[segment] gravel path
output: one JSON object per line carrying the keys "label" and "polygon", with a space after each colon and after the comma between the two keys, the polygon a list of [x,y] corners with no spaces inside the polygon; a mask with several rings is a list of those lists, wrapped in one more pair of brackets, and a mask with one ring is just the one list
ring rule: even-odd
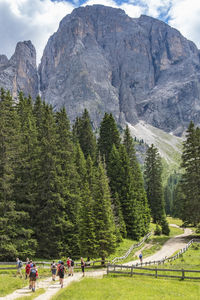
{"label": "gravel path", "polygon": [[[184,233],[177,236],[169,239],[163,246],[159,251],[149,257],[143,258],[143,262],[161,260],[165,258],[169,257],[178,250],[180,250],[185,247],[188,242],[188,241],[187,237],[192,234],[192,230],[188,228],[184,228]],[[135,260],[124,264],[126,265],[130,265],[135,264],[140,262],[139,260]],[[174,224],[170,224],[170,226],[173,225],[174,227],[178,227],[178,226]]]}
{"label": "gravel path", "polygon": [[[51,277],[49,277],[36,283],[36,290],[40,288],[42,288],[46,289],[46,292],[35,298],[35,300],[49,300],[54,295],[61,289],[59,282],[59,279],[54,282],[53,282]],[[21,297],[28,296],[26,297],[31,296],[32,292],[27,285],[26,287],[19,289],[15,291],[11,294],[4,297],[0,297],[0,300],[7,300],[20,299]],[[64,287],[66,287],[74,281],[78,281],[82,279],[82,273],[74,273],[74,276],[70,276],[70,277],[66,276],[64,280]],[[104,271],[100,270],[101,271],[95,271],[85,272],[85,277],[91,277],[102,278],[106,273],[105,269]]]}
{"label": "gravel path", "polygon": [[[149,257],[143,259],[143,262],[149,261],[160,260],[170,256],[175,252],[180,249],[184,248],[188,241],[187,237],[192,234],[192,230],[188,228],[184,229],[184,233],[177,236],[169,239],[158,252]],[[36,289],[41,288],[46,289],[46,292],[34,299],[36,300],[50,300],[52,296],[56,294],[61,288],[58,280],[53,282],[51,277],[42,280],[37,282]],[[15,291],[9,295],[4,297],[0,297],[0,300],[7,300],[20,299],[20,297],[27,296],[31,295],[32,293],[27,286],[21,289]],[[78,281],[82,279],[82,273],[74,273],[75,276],[65,277],[64,282],[64,287],[68,286],[68,285],[74,281]],[[102,278],[106,274],[106,270],[95,271],[85,272],[85,277],[91,277]],[[139,260],[135,260],[123,265],[131,265],[139,262]],[[174,224],[170,224],[170,226],[179,227]]]}

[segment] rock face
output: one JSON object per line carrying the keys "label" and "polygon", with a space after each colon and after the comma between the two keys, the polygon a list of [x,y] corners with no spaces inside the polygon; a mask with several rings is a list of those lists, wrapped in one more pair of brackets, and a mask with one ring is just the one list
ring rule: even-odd
{"label": "rock face", "polygon": [[17,97],[19,91],[23,91],[26,97],[30,94],[34,99],[38,94],[39,90],[38,89],[38,76],[36,62],[36,52],[34,47],[30,41],[23,42],[19,42],[16,47],[14,55],[8,60],[5,55],[0,55],[0,87],[10,91],[14,97]]}
{"label": "rock face", "polygon": [[192,119],[196,124],[200,125],[200,52],[192,42],[187,40],[176,30],[161,21],[145,16],[135,19],[128,17],[122,10],[100,5],[96,5],[77,8],[60,22],[59,30],[51,36],[47,44],[37,74],[35,49],[30,41],[17,44],[16,51],[9,61],[5,55],[0,55],[0,86],[10,90],[15,97],[20,89],[34,98],[39,94],[38,83],[38,73],[40,80],[40,88],[42,97],[56,109],[65,106],[72,122],[86,107],[90,114],[94,127],[98,126],[105,112],[112,112],[117,122],[123,126],[127,123],[134,125],[142,120],[151,125],[167,132],[172,132],[177,135],[181,135]]}
{"label": "rock face", "polygon": [[152,125],[168,132],[172,131],[177,135],[181,134],[191,120],[198,124],[200,123],[200,65],[199,52],[194,43],[186,39],[176,30],[161,21],[145,16],[135,19],[128,17],[123,10],[97,5],[77,8],[61,21],[58,31],[51,36],[45,49],[39,69],[42,96],[57,109],[64,105],[72,121],[77,115],[82,113],[83,108],[87,107],[95,126],[99,123],[105,111],[113,113],[117,121],[123,125],[127,122],[134,124],[139,120],[143,120]]}

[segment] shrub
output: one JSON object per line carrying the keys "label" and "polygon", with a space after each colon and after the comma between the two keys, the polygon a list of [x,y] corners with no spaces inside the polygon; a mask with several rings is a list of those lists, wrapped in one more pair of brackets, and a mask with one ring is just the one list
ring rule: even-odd
{"label": "shrub", "polygon": [[154,232],[154,234],[160,236],[162,232],[162,229],[160,225],[156,224],[156,228]]}

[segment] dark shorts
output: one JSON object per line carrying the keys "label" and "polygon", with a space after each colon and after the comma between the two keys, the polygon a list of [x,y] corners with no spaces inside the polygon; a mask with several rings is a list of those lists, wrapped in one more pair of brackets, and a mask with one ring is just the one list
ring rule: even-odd
{"label": "dark shorts", "polygon": [[50,270],[52,271],[52,275],[56,275],[56,271],[58,270],[55,269]]}
{"label": "dark shorts", "polygon": [[30,277],[30,281],[36,281],[36,277]]}
{"label": "dark shorts", "polygon": [[81,266],[82,272],[84,272],[84,270],[85,266]]}
{"label": "dark shorts", "polygon": [[59,274],[59,278],[63,279],[64,278],[64,274]]}

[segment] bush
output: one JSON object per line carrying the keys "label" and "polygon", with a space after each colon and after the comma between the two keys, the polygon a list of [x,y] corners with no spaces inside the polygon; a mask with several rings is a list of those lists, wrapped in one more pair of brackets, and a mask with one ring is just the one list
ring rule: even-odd
{"label": "bush", "polygon": [[168,223],[166,219],[165,219],[161,222],[162,232],[163,234],[169,236],[170,231]]}
{"label": "bush", "polygon": [[200,222],[197,226],[197,228],[195,232],[198,233],[200,233]]}
{"label": "bush", "polygon": [[162,232],[162,229],[160,225],[156,224],[156,228],[154,234],[160,236]]}

